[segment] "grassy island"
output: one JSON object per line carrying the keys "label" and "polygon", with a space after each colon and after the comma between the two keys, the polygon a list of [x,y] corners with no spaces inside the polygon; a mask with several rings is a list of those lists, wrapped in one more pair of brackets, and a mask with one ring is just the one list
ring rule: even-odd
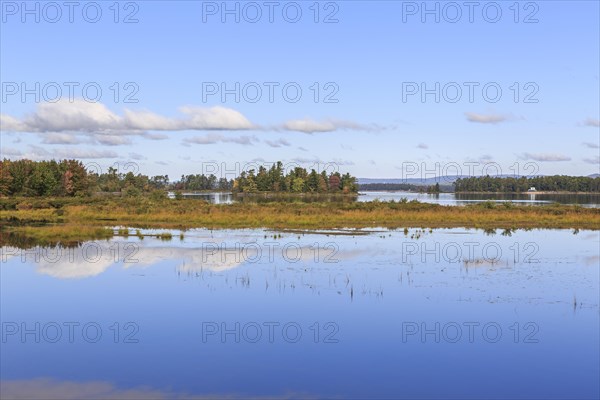
{"label": "grassy island", "polygon": [[394,229],[408,227],[435,228],[458,227],[490,229],[529,229],[533,228],[600,229],[600,209],[566,205],[518,206],[508,203],[500,204],[489,202],[466,206],[443,206],[412,201],[390,202],[325,202],[303,203],[278,202],[260,203],[240,203],[217,205],[200,200],[188,199],[155,199],[146,197],[130,198],[108,198],[93,197],[89,198],[0,198],[2,236],[16,234],[39,239],[72,241],[105,238],[113,236],[113,226],[125,226],[137,228],[167,228],[171,229],[210,228],[220,229],[235,228],[306,229],[363,228],[381,227]]}

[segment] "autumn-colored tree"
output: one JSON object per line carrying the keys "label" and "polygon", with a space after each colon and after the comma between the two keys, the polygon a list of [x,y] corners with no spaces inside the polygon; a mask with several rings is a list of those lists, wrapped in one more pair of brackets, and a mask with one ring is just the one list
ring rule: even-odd
{"label": "autumn-colored tree", "polygon": [[[260,165],[257,175],[255,170],[243,172],[235,180],[219,179],[214,175],[206,176],[202,174],[182,175],[180,180],[170,184],[168,175],[160,175],[152,177],[131,172],[119,173],[117,168],[110,166],[105,174],[99,168],[88,170],[82,162],[74,159],[57,161],[53,160],[48,161],[12,160],[5,159],[0,162],[0,195],[7,196],[88,196],[95,192],[120,192],[126,195],[139,195],[159,190],[232,190],[236,192],[287,192],[300,193],[309,192],[314,193],[335,192],[341,190],[348,193],[357,191],[356,179],[348,174],[342,175],[335,173],[328,177],[324,170],[320,173],[314,170],[309,171],[298,166],[284,174],[283,162],[278,162],[269,168]],[[584,181],[575,181],[571,186],[580,188],[590,186]],[[158,194],[152,198],[159,199]]]}
{"label": "autumn-colored tree", "polygon": [[73,173],[69,170],[68,170],[64,172],[62,179],[62,186],[63,190],[66,195],[72,195],[74,192],[73,177]]}
{"label": "autumn-colored tree", "polygon": [[0,195],[5,196],[9,196],[11,193],[11,186],[13,178],[10,172],[10,167],[11,161],[7,159],[3,159],[5,160],[0,161]]}
{"label": "autumn-colored tree", "polygon": [[329,191],[334,192],[336,192],[340,190],[341,183],[341,179],[339,173],[334,173],[330,175],[329,180]]}
{"label": "autumn-colored tree", "polygon": [[304,189],[305,182],[303,178],[297,177],[298,178],[294,178],[292,184],[292,191],[296,193],[301,193],[305,190]]}

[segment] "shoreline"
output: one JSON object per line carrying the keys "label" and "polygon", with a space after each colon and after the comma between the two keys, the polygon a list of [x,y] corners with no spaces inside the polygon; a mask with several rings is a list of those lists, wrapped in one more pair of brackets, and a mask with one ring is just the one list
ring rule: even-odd
{"label": "shoreline", "polygon": [[550,191],[537,191],[533,192],[451,192],[457,194],[487,194],[494,195],[498,194],[509,195],[535,195],[539,194],[548,195],[585,195],[600,196],[600,193],[596,192],[580,192]]}
{"label": "shoreline", "polygon": [[432,195],[441,194],[462,194],[469,195],[473,194],[480,195],[535,195],[539,194],[548,195],[576,195],[581,196],[585,195],[590,196],[599,196],[600,198],[600,193],[596,192],[559,192],[547,191],[525,192],[445,192],[441,191],[438,193],[432,193],[416,191],[400,190],[359,190],[359,195],[365,193],[383,192],[390,193],[400,193],[423,194],[428,194]]}
{"label": "shoreline", "polygon": [[5,199],[0,199],[2,233],[0,237],[3,243],[11,236],[19,236],[22,240],[70,242],[112,237],[114,233],[110,227],[121,226],[136,228],[185,230],[195,228],[220,229],[235,229],[258,228],[281,230],[309,230],[379,228],[397,229],[406,228],[467,228],[490,229],[575,229],[600,230],[600,208],[588,208],[567,205],[517,206],[510,203],[501,204],[485,203],[463,206],[445,206],[421,202],[393,203],[384,202],[346,203],[317,202],[311,203],[285,203],[281,202],[255,203],[213,204],[193,199],[171,200],[153,200],[145,198],[89,199],[41,199],[36,202],[31,199],[13,199],[9,205]]}

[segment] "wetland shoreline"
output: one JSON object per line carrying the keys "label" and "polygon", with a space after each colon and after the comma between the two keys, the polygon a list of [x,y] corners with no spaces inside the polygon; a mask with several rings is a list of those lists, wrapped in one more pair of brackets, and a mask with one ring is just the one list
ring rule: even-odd
{"label": "wetland shoreline", "polygon": [[13,242],[15,237],[38,242],[72,242],[113,237],[114,233],[113,226],[155,229],[176,229],[185,230],[194,228],[229,229],[262,228],[280,230],[311,230],[377,228],[451,228],[455,227],[489,229],[577,229],[600,230],[600,209],[555,204],[539,206],[517,206],[511,203],[499,204],[488,202],[465,206],[444,206],[419,202],[311,203],[253,203],[213,204],[199,200],[184,199],[178,200],[142,198],[1,198],[0,203],[2,231],[1,244],[5,244],[10,236]]}

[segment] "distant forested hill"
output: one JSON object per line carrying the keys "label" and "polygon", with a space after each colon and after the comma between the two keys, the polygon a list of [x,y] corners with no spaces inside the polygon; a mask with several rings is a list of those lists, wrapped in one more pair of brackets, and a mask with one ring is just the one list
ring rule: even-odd
{"label": "distant forested hill", "polygon": [[532,186],[538,191],[555,191],[600,193],[600,177],[590,177],[557,175],[552,176],[524,177],[515,178],[513,177],[503,177],[505,178],[487,176],[483,177],[474,177],[457,179],[455,183],[455,191],[458,192],[527,192]]}

